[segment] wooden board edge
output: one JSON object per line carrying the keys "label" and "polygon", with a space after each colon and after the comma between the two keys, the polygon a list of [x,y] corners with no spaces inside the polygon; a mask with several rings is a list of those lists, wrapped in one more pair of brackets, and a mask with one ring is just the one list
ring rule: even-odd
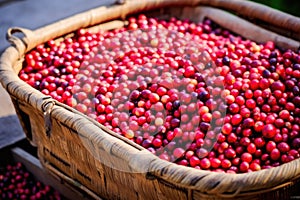
{"label": "wooden board edge", "polygon": [[91,199],[82,194],[74,188],[73,188],[69,185],[66,184],[57,177],[52,176],[52,175],[45,170],[38,159],[21,148],[19,147],[15,147],[11,149],[12,156],[15,162],[21,162],[30,173],[32,173],[35,178],[39,181],[54,188],[55,189],[63,196],[67,199],[73,200],[74,199],[80,199],[84,200]]}

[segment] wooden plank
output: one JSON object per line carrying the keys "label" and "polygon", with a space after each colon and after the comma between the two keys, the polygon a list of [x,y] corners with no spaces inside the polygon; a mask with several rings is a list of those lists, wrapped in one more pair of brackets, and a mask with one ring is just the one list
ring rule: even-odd
{"label": "wooden plank", "polygon": [[58,179],[48,173],[42,166],[39,160],[35,157],[18,147],[16,147],[11,150],[12,151],[12,155],[15,161],[17,162],[21,162],[26,168],[29,172],[33,174],[36,179],[44,183],[44,184],[52,186],[54,188],[60,193],[67,199],[73,200],[74,199],[80,199],[85,200],[90,198],[70,186],[63,183]]}

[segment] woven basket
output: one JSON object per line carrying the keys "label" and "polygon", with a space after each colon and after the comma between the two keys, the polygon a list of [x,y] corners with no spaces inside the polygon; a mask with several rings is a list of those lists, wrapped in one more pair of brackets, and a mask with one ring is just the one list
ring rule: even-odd
{"label": "woven basket", "polygon": [[[241,0],[228,1],[220,0],[149,0],[143,1],[129,0],[124,4],[97,8],[71,17],[33,31],[17,27],[9,29],[7,35],[11,44],[1,56],[0,65],[0,81],[10,95],[21,123],[28,139],[33,145],[37,146],[39,158],[45,168],[54,175],[97,199],[103,198],[109,199],[218,199],[290,199],[291,194],[296,188],[300,175],[300,158],[278,167],[260,171],[242,174],[230,174],[205,171],[177,165],[160,159],[136,144],[108,130],[97,122],[69,107],[60,103],[32,88],[18,78],[18,73],[22,67],[25,53],[37,46],[54,38],[60,38],[80,28],[96,29],[113,29],[124,25],[124,19],[129,15],[148,12],[160,17],[171,17],[188,18],[195,21],[202,21],[206,16],[220,25],[246,38],[259,42],[273,40],[280,47],[296,50],[300,47],[300,19],[255,3]],[[124,170],[118,170],[113,168],[114,163],[124,167]],[[22,33],[23,37],[16,37],[16,33]]]}

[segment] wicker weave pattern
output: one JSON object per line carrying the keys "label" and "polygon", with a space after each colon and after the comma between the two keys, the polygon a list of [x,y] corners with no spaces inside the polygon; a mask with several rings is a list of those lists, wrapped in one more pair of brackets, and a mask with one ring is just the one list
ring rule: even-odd
{"label": "wicker weave pattern", "polygon": [[[101,125],[73,109],[59,103],[44,95],[26,84],[18,78],[17,74],[21,68],[24,54],[38,45],[51,39],[61,37],[80,28],[87,27],[91,29],[103,28],[110,29],[124,24],[121,20],[131,14],[153,10],[152,13],[162,16],[175,16],[200,21],[205,17],[209,17],[221,25],[247,38],[261,42],[273,39],[280,46],[295,49],[299,49],[299,37],[300,25],[300,19],[291,16],[251,2],[239,0],[232,1],[212,0],[156,0],[138,1],[132,0],[123,5],[97,8],[33,31],[21,28],[11,28],[7,35],[12,44],[3,54],[0,61],[0,81],[11,96],[21,122],[29,140],[38,147],[39,158],[47,170],[66,181],[80,188],[95,198],[99,196],[110,199],[263,199],[288,199],[293,185],[297,181],[300,174],[300,163],[299,159],[275,168],[246,174],[239,174],[235,175],[203,171],[181,166],[161,160],[134,143],[113,133]],[[269,31],[251,23],[245,19],[241,19],[220,9],[234,11],[246,17],[254,18],[262,21],[270,27],[279,27],[284,30],[289,38]],[[14,36],[14,32],[22,32],[25,36],[20,39]],[[124,171],[115,170],[112,165],[124,166]],[[110,23],[99,26],[99,23],[108,22]]]}

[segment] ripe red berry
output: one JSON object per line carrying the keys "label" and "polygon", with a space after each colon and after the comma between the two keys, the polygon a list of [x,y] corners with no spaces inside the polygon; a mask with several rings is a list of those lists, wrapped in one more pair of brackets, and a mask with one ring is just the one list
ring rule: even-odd
{"label": "ripe red berry", "polygon": [[281,155],[279,150],[276,148],[274,148],[270,153],[270,158],[275,161],[279,159]]}
{"label": "ripe red berry", "polygon": [[252,162],[249,167],[252,171],[257,171],[261,170],[261,166],[259,164]]}
{"label": "ripe red berry", "polygon": [[229,159],[235,158],[236,156],[236,152],[231,148],[229,148],[225,150],[224,153],[225,157]]}
{"label": "ripe red berry", "polygon": [[242,161],[239,168],[241,172],[247,172],[248,171],[250,166],[248,162],[243,161],[243,163]]}
{"label": "ripe red berry", "polygon": [[257,132],[261,132],[262,131],[264,127],[264,123],[262,121],[259,121],[255,122],[254,126],[254,130]]}
{"label": "ripe red berry", "polygon": [[232,164],[231,164],[230,160],[226,159],[224,159],[221,161],[221,165],[223,169],[227,169],[231,167]]}
{"label": "ripe red berry", "polygon": [[256,151],[256,145],[254,143],[250,143],[247,147],[247,151],[252,154],[254,154]]}
{"label": "ripe red berry", "polygon": [[189,160],[190,165],[193,167],[198,166],[200,163],[201,165],[200,159],[198,157],[194,156],[192,156]]}
{"label": "ripe red berry", "polygon": [[160,98],[158,94],[154,93],[150,93],[152,94],[149,94],[149,99],[152,104],[154,104],[158,102]]}
{"label": "ripe red berry", "polygon": [[272,124],[266,124],[263,129],[262,131],[262,135],[267,138],[272,138],[274,137],[276,133],[276,129],[274,125]]}
{"label": "ripe red berry", "polygon": [[251,113],[251,111],[247,108],[242,108],[240,114],[241,114],[243,118],[249,118]]}
{"label": "ripe red berry", "polygon": [[254,139],[254,144],[257,146],[255,147],[262,148],[265,144],[266,142],[265,141],[262,137],[258,137]]}
{"label": "ripe red berry", "polygon": [[232,103],[229,107],[229,111],[233,114],[238,113],[240,108],[238,104],[236,103]]}
{"label": "ripe red berry", "polygon": [[266,148],[267,152],[271,152],[272,150],[276,148],[276,143],[273,141],[268,141],[267,145],[266,143]]}
{"label": "ripe red berry", "polygon": [[278,150],[283,153],[285,153],[289,151],[290,150],[290,146],[285,142],[280,142],[277,146]]}
{"label": "ripe red berry", "polygon": [[241,106],[245,104],[245,100],[243,96],[238,96],[235,98],[235,102],[239,105]]}
{"label": "ripe red berry", "polygon": [[229,143],[235,143],[236,142],[238,138],[235,133],[230,133],[227,137],[228,144]]}
{"label": "ripe red berry", "polygon": [[248,99],[247,98],[246,103],[247,108],[252,109],[254,109],[256,106],[256,102],[252,99]]}
{"label": "ripe red berry", "polygon": [[254,126],[255,124],[254,120],[251,118],[247,118],[243,120],[243,127],[246,128],[250,128]]}
{"label": "ripe red berry", "polygon": [[279,112],[279,117],[284,120],[288,120],[290,116],[290,114],[288,110],[283,110]]}
{"label": "ripe red berry", "polygon": [[250,153],[246,152],[241,155],[241,160],[249,163],[252,161],[252,155]]}
{"label": "ripe red berry", "polygon": [[271,87],[272,91],[279,90],[283,92],[285,91],[285,86],[282,82],[278,81],[276,81],[272,83],[270,87]]}
{"label": "ripe red berry", "polygon": [[210,168],[211,164],[210,160],[206,158],[202,158],[204,159],[201,159],[200,164],[201,169],[206,169]]}
{"label": "ripe red berry", "polygon": [[222,133],[226,135],[230,134],[232,131],[232,125],[229,123],[227,123],[223,125],[222,129]]}
{"label": "ripe red berry", "polygon": [[220,159],[216,158],[212,158],[210,162],[211,162],[211,167],[215,168],[216,169],[220,167],[221,166],[221,162]]}

